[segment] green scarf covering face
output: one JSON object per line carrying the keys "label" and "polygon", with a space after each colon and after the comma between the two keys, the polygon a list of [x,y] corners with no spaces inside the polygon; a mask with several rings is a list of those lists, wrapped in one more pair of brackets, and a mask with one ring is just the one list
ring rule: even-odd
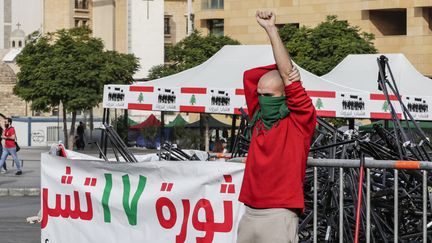
{"label": "green scarf covering face", "polygon": [[256,111],[253,118],[251,122],[252,128],[257,121],[261,119],[264,125],[267,130],[273,127],[274,123],[281,119],[285,118],[290,112],[286,104],[286,96],[275,97],[263,96],[259,96],[258,99],[259,99],[260,109]]}

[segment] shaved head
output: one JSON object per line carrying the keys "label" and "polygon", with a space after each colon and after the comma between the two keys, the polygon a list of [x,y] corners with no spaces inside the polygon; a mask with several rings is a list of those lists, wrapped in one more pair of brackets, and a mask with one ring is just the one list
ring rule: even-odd
{"label": "shaved head", "polygon": [[272,70],[263,75],[260,79],[258,83],[257,91],[259,95],[274,96],[283,96],[284,94],[284,83],[278,71],[279,70]]}

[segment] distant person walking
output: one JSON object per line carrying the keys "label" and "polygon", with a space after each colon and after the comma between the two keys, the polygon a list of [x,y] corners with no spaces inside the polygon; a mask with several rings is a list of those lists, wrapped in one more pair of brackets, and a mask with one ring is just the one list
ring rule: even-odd
{"label": "distant person walking", "polygon": [[[7,168],[6,163],[4,163],[2,169],[1,168],[1,173],[5,173],[7,172]],[[0,156],[1,156],[3,149],[2,139],[0,136]],[[3,129],[1,125],[0,128],[0,134],[3,134]]]}
{"label": "distant person walking", "polygon": [[8,117],[5,121],[5,129],[2,133],[1,138],[5,140],[5,145],[3,149],[0,161],[0,167],[2,167],[5,163],[8,155],[12,155],[17,170],[15,174],[16,175],[20,175],[22,174],[21,165],[17,155],[15,142],[16,140],[16,135],[14,127],[12,127],[12,119]]}
{"label": "distant person walking", "polygon": [[77,139],[76,145],[78,150],[80,149],[84,150],[85,144],[84,138],[85,128],[83,122],[79,122],[77,129],[78,141]]}

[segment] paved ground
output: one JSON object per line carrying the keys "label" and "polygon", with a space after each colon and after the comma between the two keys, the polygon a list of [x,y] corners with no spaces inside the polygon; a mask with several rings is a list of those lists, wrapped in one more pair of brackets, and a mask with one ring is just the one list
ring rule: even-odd
{"label": "paved ground", "polygon": [[27,217],[36,215],[40,207],[40,197],[6,197],[0,197],[0,242],[5,243],[33,243],[40,242],[40,224],[29,224],[25,221]]}
{"label": "paved ground", "polygon": [[9,157],[7,161],[8,174],[0,174],[0,188],[36,188],[40,187],[40,154],[43,152],[47,152],[49,148],[22,148],[18,153],[19,160],[23,160],[23,174],[20,176],[15,176],[16,169],[12,166],[12,161]]}
{"label": "paved ground", "polygon": [[[8,158],[7,163],[8,172],[5,174],[0,174],[0,196],[19,195],[25,193],[25,195],[29,195],[38,196],[34,189],[40,189],[40,157],[41,153],[48,152],[49,148],[47,147],[40,147],[36,148],[32,147],[30,148],[23,148],[19,151],[18,155],[20,160],[23,160],[24,165],[23,168],[23,174],[19,176],[15,176],[15,169],[12,165],[12,161],[11,158]],[[146,150],[136,148],[130,150],[137,154],[154,153],[154,150]],[[95,149],[87,149],[89,150],[79,151],[79,152],[98,157],[98,151]],[[113,153],[108,153],[108,157],[110,158],[114,157]]]}

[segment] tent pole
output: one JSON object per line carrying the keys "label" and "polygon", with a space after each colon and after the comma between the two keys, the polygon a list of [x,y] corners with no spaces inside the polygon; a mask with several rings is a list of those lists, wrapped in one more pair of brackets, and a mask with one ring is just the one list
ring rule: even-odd
{"label": "tent pole", "polygon": [[160,142],[162,148],[162,144],[166,143],[165,142],[164,126],[164,111],[161,111],[161,126],[160,133],[161,131],[160,138]]}
{"label": "tent pole", "polygon": [[233,114],[235,115],[232,115],[232,120],[231,133],[230,146],[229,146],[231,154],[234,150],[234,148],[233,148],[235,141],[235,135],[236,125],[237,115]]}
{"label": "tent pole", "polygon": [[205,143],[205,147],[204,151],[207,151],[208,153],[209,149],[210,136],[209,130],[210,132],[208,121],[206,116],[205,118]]}
{"label": "tent pole", "polygon": [[204,142],[205,136],[204,119],[205,114],[201,113],[200,114],[200,121],[199,125],[200,131],[200,142],[199,149],[204,151],[205,149],[205,140]]}
{"label": "tent pole", "polygon": [[[106,109],[106,116],[104,121],[103,121],[108,128],[109,125],[110,109],[108,109],[110,108]],[[107,147],[108,137],[105,133],[104,140],[104,142],[103,151],[106,157],[107,153]]]}
{"label": "tent pole", "polygon": [[[105,129],[102,129],[101,134],[100,140],[100,144],[103,148],[104,147],[104,143]],[[103,111],[102,123],[106,122],[105,121],[107,108],[104,108]],[[102,158],[103,153],[101,149],[100,151],[99,156],[99,158]]]}
{"label": "tent pole", "polygon": [[353,130],[355,126],[355,121],[354,123],[355,119],[353,118],[349,118],[348,120],[349,124],[349,126],[348,124],[349,129]]}

